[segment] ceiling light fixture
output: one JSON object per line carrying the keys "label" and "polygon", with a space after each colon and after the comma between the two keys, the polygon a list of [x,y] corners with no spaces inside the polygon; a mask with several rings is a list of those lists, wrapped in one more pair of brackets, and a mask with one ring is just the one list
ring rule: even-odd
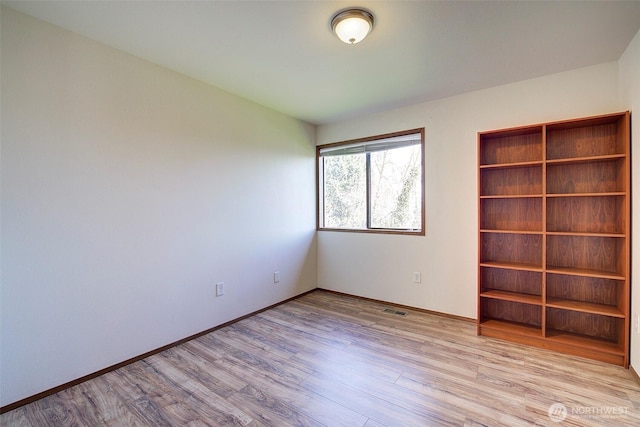
{"label": "ceiling light fixture", "polygon": [[331,19],[331,26],[333,31],[339,39],[348,44],[355,44],[361,41],[367,36],[374,26],[374,16],[370,11],[360,8],[348,8],[337,12]]}

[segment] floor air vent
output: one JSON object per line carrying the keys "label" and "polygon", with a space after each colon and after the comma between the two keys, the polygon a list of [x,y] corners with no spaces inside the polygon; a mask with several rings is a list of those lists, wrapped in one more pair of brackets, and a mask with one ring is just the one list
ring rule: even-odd
{"label": "floor air vent", "polygon": [[385,309],[384,308],[383,312],[397,315],[402,316],[406,316],[407,314],[408,313],[404,312],[389,308]]}

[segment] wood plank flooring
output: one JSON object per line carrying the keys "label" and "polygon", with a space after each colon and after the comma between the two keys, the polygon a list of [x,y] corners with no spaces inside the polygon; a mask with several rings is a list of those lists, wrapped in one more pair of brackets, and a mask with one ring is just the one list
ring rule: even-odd
{"label": "wood plank flooring", "polygon": [[[409,310],[405,317],[383,312],[392,306],[322,291],[316,291],[196,339],[25,406],[0,416],[1,426],[359,426],[374,427],[387,426],[636,426],[640,425],[640,387],[630,371],[619,367],[475,335],[475,323]],[[549,416],[549,407],[555,403],[564,405],[552,413],[554,420]]]}

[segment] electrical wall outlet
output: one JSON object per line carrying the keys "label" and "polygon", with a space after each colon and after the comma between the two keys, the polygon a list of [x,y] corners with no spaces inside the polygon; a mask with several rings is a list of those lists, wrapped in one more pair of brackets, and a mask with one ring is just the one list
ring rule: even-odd
{"label": "electrical wall outlet", "polygon": [[273,283],[279,283],[280,281],[280,273],[279,271],[275,271],[273,275]]}
{"label": "electrical wall outlet", "polygon": [[634,329],[635,333],[640,333],[640,315],[636,315],[634,325]]}
{"label": "electrical wall outlet", "polygon": [[216,296],[218,297],[224,295],[224,282],[220,282],[216,283]]}
{"label": "electrical wall outlet", "polygon": [[421,283],[421,272],[414,272],[413,275],[413,282],[416,283]]}

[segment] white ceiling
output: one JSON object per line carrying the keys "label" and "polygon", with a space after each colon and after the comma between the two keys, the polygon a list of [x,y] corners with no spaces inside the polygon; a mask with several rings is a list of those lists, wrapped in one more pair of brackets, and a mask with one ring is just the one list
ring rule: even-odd
{"label": "white ceiling", "polygon": [[[640,27],[640,0],[616,1],[305,1],[8,1],[2,0],[2,4],[156,63],[307,122],[321,124],[384,110],[618,59]],[[333,13],[346,6],[365,6],[375,14],[376,26],[367,39],[354,46],[343,44],[331,33],[329,21]]]}

